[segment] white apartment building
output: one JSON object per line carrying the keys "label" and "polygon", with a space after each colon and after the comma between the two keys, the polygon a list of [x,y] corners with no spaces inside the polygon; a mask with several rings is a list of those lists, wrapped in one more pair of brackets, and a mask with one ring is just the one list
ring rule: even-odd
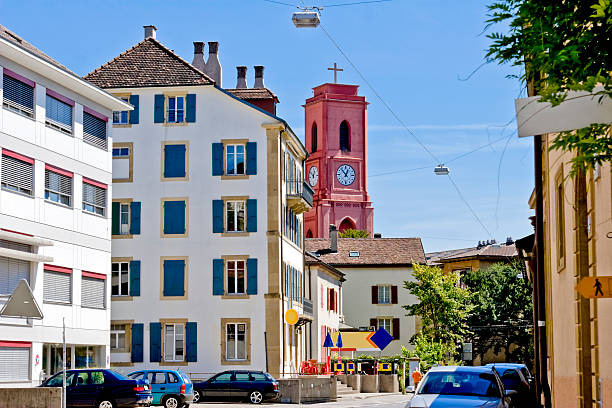
{"label": "white apartment building", "polygon": [[296,309],[304,321],[304,277],[302,214],[312,206],[312,190],[303,183],[304,147],[288,125],[275,115],[276,96],[263,86],[263,67],[256,67],[255,88],[246,88],[246,68],[239,67],[237,89],[221,88],[221,68],[217,55],[218,43],[209,43],[210,55],[204,64],[203,43],[195,43],[194,63],[188,63],[158,41],[155,26],[146,26],[144,40],[84,77],[134,106],[134,111],[114,113],[113,176],[111,365],[125,371],[155,366],[178,367],[195,378],[204,378],[215,372],[232,368],[268,370],[274,377],[295,372],[305,353],[304,332],[284,323],[283,316],[288,306]]}
{"label": "white apartment building", "polygon": [[44,316],[42,320],[0,317],[0,386],[30,386],[39,384],[42,377],[62,368],[62,323],[65,318],[68,368],[107,367],[110,361],[110,296],[111,216],[109,207],[111,194],[111,129],[107,122],[113,110],[130,110],[129,105],[85,81],[5,27],[0,26],[0,98],[2,105],[0,112],[0,147],[2,151],[0,177],[0,308],[6,303],[21,279],[27,281]]}

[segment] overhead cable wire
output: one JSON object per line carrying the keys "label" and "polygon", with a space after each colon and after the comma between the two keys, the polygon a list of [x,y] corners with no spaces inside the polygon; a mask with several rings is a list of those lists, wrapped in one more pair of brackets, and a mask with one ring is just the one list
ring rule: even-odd
{"label": "overhead cable wire", "polygon": [[336,7],[340,6],[355,5],[365,4],[372,3],[376,3],[389,2],[393,0],[370,0],[368,1],[363,1],[346,3],[342,3],[327,5],[322,5],[321,8]]}
{"label": "overhead cable wire", "polygon": [[469,203],[465,198],[459,188],[450,174],[447,175],[447,176],[456,190],[459,196],[468,208],[474,217],[479,223],[485,232],[491,237],[494,237],[491,233],[480,219]]}
{"label": "overhead cable wire", "polygon": [[263,0],[263,1],[276,4],[290,6],[295,8],[299,8],[300,7],[296,5],[274,0]]}

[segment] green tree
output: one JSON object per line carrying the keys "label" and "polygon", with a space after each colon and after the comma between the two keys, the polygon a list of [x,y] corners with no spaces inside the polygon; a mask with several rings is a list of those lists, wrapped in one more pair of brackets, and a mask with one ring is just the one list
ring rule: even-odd
{"label": "green tree", "polygon": [[469,289],[472,307],[467,320],[472,332],[473,353],[481,357],[490,349],[497,353],[505,350],[507,361],[522,362],[531,364],[533,358],[532,337],[532,293],[531,284],[521,276],[522,270],[519,264],[516,262],[511,264],[499,263],[491,266],[485,270],[478,270],[467,272],[463,275],[463,281]]}
{"label": "green tree", "polygon": [[459,277],[455,274],[446,274],[439,268],[425,265],[413,264],[415,281],[405,281],[404,286],[410,293],[418,298],[419,302],[411,305],[402,306],[410,316],[416,316],[420,318],[422,323],[422,331],[411,339],[413,343],[420,334],[436,342],[441,342],[445,344],[450,344],[454,347],[463,339],[468,332],[467,318],[471,307],[469,302],[470,298],[469,291],[457,285]]}
{"label": "green tree", "polygon": [[350,229],[346,229],[344,232],[340,232],[339,235],[340,238],[369,238],[369,234],[368,232],[364,230]]}
{"label": "green tree", "polygon": [[[570,91],[594,91],[595,86],[600,85],[604,88],[595,92],[599,98],[612,98],[612,4],[612,0],[567,0],[561,1],[539,0],[495,0],[489,5],[488,26],[500,25],[504,32],[494,32],[487,35],[491,42],[487,54],[488,60],[528,68],[520,79],[533,85],[542,99],[556,105],[566,99]],[[562,132],[554,141],[551,148],[574,152],[576,156],[572,160],[572,175],[585,169],[612,159],[612,136],[609,125],[594,124],[574,132]]]}
{"label": "green tree", "polygon": [[452,357],[456,354],[457,348],[454,344],[441,341],[436,341],[420,332],[414,339],[415,351],[411,351],[402,346],[401,353],[402,357],[407,358],[417,356],[420,360],[420,366],[421,370],[427,371],[435,364],[458,365],[459,363]]}

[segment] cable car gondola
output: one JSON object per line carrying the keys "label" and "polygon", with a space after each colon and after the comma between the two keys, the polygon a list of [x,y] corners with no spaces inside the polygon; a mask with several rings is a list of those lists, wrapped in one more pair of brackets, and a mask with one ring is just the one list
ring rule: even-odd
{"label": "cable car gondola", "polygon": [[307,9],[303,11],[293,12],[292,20],[296,28],[316,28],[320,23],[320,17],[318,11],[314,10],[309,10]]}

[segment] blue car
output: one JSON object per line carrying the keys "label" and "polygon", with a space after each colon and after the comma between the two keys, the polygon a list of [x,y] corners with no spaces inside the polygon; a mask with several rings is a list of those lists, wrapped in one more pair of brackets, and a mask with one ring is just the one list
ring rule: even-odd
{"label": "blue car", "polygon": [[153,400],[152,404],[164,406],[166,408],[187,408],[193,401],[194,396],[193,385],[186,374],[176,370],[151,369],[149,370],[138,370],[127,375],[133,379],[145,380],[150,384]]}
{"label": "blue car", "polygon": [[[501,378],[502,382],[507,390],[514,390],[518,393],[513,398],[514,405],[518,407],[530,408],[536,406],[536,399],[533,385],[533,381],[526,366],[522,364],[500,363],[493,363],[485,365],[494,369]],[[525,377],[527,373],[530,377]]]}

